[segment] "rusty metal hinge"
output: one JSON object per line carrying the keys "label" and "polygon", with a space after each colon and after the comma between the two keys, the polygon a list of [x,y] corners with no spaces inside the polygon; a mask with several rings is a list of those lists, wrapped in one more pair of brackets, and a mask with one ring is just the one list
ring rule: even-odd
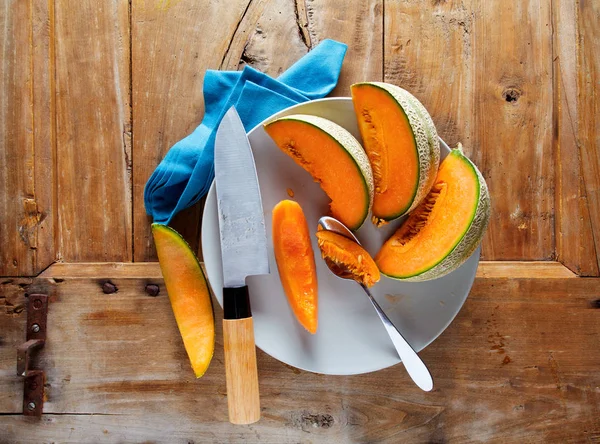
{"label": "rusty metal hinge", "polygon": [[32,294],[28,296],[27,309],[27,325],[26,342],[17,348],[17,375],[24,376],[23,414],[27,416],[41,416],[43,409],[44,394],[45,374],[43,370],[33,370],[29,368],[31,353],[43,347],[46,341],[48,296],[40,294]]}

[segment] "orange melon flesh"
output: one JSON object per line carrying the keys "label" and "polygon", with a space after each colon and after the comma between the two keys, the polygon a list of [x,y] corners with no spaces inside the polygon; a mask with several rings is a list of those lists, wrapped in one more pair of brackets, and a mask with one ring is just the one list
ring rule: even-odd
{"label": "orange melon flesh", "polygon": [[215,330],[211,297],[207,283],[196,256],[182,237],[174,230],[164,225],[158,224],[152,224],[152,231],[158,255],[159,262],[174,315],[187,353],[194,373],[198,378],[202,376],[208,368],[214,352]]}
{"label": "orange melon flesh", "polygon": [[373,172],[375,191],[372,212],[376,219],[391,220],[399,216],[409,209],[416,194],[419,180],[419,161],[414,134],[406,115],[395,99],[383,89],[367,85],[358,84],[352,86],[352,97],[355,111],[365,150],[370,161]]}
{"label": "orange melon flesh", "polygon": [[[470,163],[465,161],[458,150],[454,150],[441,164],[433,188],[429,194],[388,241],[384,245],[376,257],[375,260],[381,272],[391,277],[406,278],[420,274],[432,268],[448,256],[469,228],[474,218],[479,198],[479,187],[478,176]],[[407,241],[411,228],[418,224],[419,216],[429,211],[427,222]]]}
{"label": "orange melon flesh", "polygon": [[298,203],[288,200],[280,201],[273,209],[272,216],[272,228],[274,252],[281,282],[290,306],[298,322],[308,331],[313,334],[317,332],[318,320],[318,290],[316,268],[308,226],[302,209]]}
{"label": "orange melon flesh", "polygon": [[265,130],[275,142],[281,150],[292,157],[295,162],[311,174],[331,200],[330,208],[332,215],[353,230],[358,229],[364,220],[368,212],[370,203],[369,193],[363,177],[358,171],[357,164],[339,142],[325,132],[313,125],[304,121],[280,119],[266,125]]}
{"label": "orange melon flesh", "polygon": [[321,230],[316,233],[318,244],[323,258],[332,262],[342,271],[351,273],[356,281],[370,287],[380,280],[380,272],[376,264],[367,251],[363,249],[360,245],[344,236],[334,232],[325,230]]}

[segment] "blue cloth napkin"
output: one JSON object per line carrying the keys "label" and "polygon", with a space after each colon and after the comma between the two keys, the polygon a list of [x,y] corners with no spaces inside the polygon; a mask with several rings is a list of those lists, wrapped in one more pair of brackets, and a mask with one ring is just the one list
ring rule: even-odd
{"label": "blue cloth napkin", "polygon": [[246,130],[250,130],[270,115],[295,104],[326,96],[337,84],[347,45],[331,40],[325,40],[276,79],[247,66],[241,72],[207,70],[204,80],[205,115],[202,122],[190,135],[173,145],[147,182],[144,191],[144,200],[146,212],[153,217],[154,222],[168,224],[176,213],[194,204],[207,193],[214,176],[213,162],[216,130],[225,112],[234,104]]}

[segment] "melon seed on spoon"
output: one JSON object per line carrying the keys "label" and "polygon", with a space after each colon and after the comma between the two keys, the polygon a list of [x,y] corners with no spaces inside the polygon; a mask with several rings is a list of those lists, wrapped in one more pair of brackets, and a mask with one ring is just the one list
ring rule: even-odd
{"label": "melon seed on spoon", "polygon": [[330,269],[338,276],[346,279],[350,279],[354,280],[360,284],[371,287],[380,280],[380,272],[370,254],[356,241],[334,231],[325,230],[321,230],[316,233],[318,243],[322,256]]}

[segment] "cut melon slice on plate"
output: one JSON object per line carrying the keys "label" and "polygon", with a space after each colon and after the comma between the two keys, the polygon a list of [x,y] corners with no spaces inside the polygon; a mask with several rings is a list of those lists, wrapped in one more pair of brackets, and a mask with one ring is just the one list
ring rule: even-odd
{"label": "cut melon slice on plate", "polygon": [[421,281],[439,278],[456,269],[465,262],[481,242],[490,217],[490,197],[484,178],[476,167],[463,153],[459,144],[442,162],[434,184],[430,192],[424,200],[409,216],[400,227],[384,244],[375,259],[380,271],[387,276],[398,279],[414,281]]}
{"label": "cut melon slice on plate", "polygon": [[152,224],[152,231],[160,265],[167,291],[179,330],[194,373],[198,378],[202,376],[208,368],[214,352],[215,330],[213,311],[210,291],[199,263],[195,255],[186,242],[176,231],[166,225]]}
{"label": "cut melon slice on plate", "polygon": [[306,330],[312,334],[316,333],[318,324],[318,287],[315,261],[308,226],[302,209],[298,203],[288,200],[283,200],[273,208],[272,217],[272,229],[274,253],[281,282],[290,306],[297,320]]}
{"label": "cut melon slice on plate", "polygon": [[371,207],[373,192],[373,179],[369,161],[360,143],[344,128],[324,118],[308,115],[291,115],[266,123],[264,128],[280,149],[294,159],[296,163],[306,170],[321,187],[331,200],[330,206],[331,214],[352,230],[357,230],[368,216]]}
{"label": "cut melon slice on plate", "polygon": [[351,88],[353,103],[363,143],[373,171],[375,192],[372,213],[372,222],[379,226],[408,213],[414,209],[428,193],[433,183],[439,164],[440,155],[439,140],[433,121],[424,107],[412,94],[397,86],[381,82],[355,83]]}

